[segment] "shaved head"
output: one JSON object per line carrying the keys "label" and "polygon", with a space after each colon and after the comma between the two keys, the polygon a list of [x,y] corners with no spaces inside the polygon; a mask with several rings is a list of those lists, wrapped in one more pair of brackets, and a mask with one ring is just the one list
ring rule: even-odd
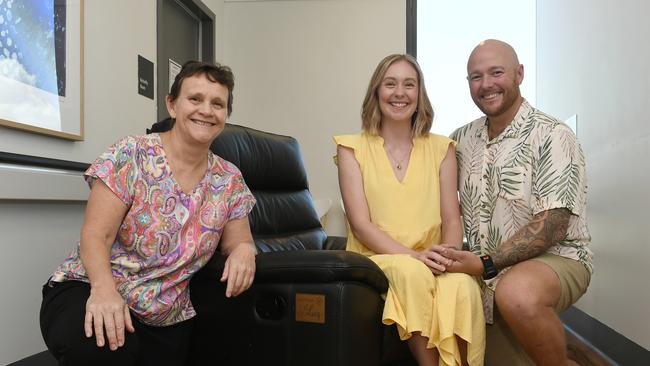
{"label": "shaved head", "polygon": [[503,65],[510,67],[519,65],[518,57],[515,51],[512,46],[505,42],[499,40],[493,39],[488,39],[481,42],[474,48],[469,57],[468,62],[468,72],[472,61],[477,55],[483,52],[494,52],[500,54],[503,58],[507,65]]}
{"label": "shaved head", "polygon": [[470,54],[467,65],[468,81],[472,98],[478,108],[485,113],[494,131],[500,132],[511,122],[523,100],[519,89],[524,77],[524,68],[519,62],[517,55],[513,48],[505,42],[493,39],[488,39],[478,44]]}

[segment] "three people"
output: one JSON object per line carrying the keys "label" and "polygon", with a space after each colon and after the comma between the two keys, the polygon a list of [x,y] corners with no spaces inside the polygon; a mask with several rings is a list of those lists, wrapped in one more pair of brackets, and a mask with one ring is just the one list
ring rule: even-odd
{"label": "three people", "polygon": [[401,340],[407,340],[410,350],[420,365],[455,364],[483,365],[485,325],[478,283],[475,278],[464,274],[445,273],[446,266],[452,262],[431,249],[441,244],[462,250],[460,214],[457,196],[457,175],[455,142],[450,139],[429,133],[433,117],[433,111],[427,95],[421,70],[414,58],[408,55],[390,55],[380,62],[371,78],[362,109],[362,134],[336,136],[339,183],[349,225],[347,249],[366,255],[378,265],[390,281],[383,314],[383,324],[396,324]]}
{"label": "three people", "polygon": [[[562,325],[556,313],[573,304],[587,290],[593,265],[586,220],[586,184],[584,155],[573,133],[563,123],[530,106],[519,92],[524,73],[514,50],[505,43],[490,39],[476,46],[468,61],[468,82],[473,101],[486,115],[454,132],[451,139],[429,133],[433,112],[418,63],[409,55],[390,55],[381,61],[372,75],[363,105],[361,134],[336,136],[339,182],[349,224],[347,249],[369,256],[384,272],[390,281],[382,321],[394,325],[420,365],[477,365],[486,364],[569,364]],[[192,62],[185,64],[167,97],[167,108],[175,123],[169,132],[123,138],[101,155],[84,174],[91,187],[80,243],[54,273],[42,290],[41,327],[48,349],[65,365],[182,365],[186,359],[194,313],[187,290],[190,278],[210,259],[218,244],[228,257],[222,280],[228,282],[226,296],[236,296],[252,285],[256,253],[246,218],[255,202],[236,167],[208,151],[212,140],[221,132],[232,109],[233,75],[228,67]],[[463,251],[458,190],[464,229],[470,251]]]}
{"label": "three people", "polygon": [[58,267],[44,286],[40,321],[45,343],[62,365],[184,365],[188,351],[194,310],[190,301],[188,287],[190,278],[208,261],[218,247],[228,257],[221,280],[227,282],[226,296],[236,296],[249,287],[254,278],[256,253],[247,217],[255,202],[240,173],[234,165],[211,153],[210,144],[223,129],[232,109],[233,74],[228,67],[188,61],[176,77],[165,103],[174,123],[171,130],[163,133],[122,138],[98,158],[84,174],[91,188],[80,241],[66,260]]}
{"label": "three people", "polygon": [[453,261],[446,272],[458,272],[485,277],[482,287],[487,321],[495,324],[487,327],[486,364],[523,365],[533,362],[538,365],[575,365],[567,356],[564,329],[557,314],[577,301],[589,285],[592,268],[592,253],[588,247],[590,237],[586,222],[586,194],[587,190],[584,155],[574,134],[564,123],[534,108],[521,96],[519,87],[525,72],[512,46],[497,40],[485,40],[471,52],[467,66],[469,88],[473,101],[486,115],[453,132],[452,137],[458,143],[459,189],[465,234],[471,251],[460,251],[453,248],[433,248],[437,252]]}

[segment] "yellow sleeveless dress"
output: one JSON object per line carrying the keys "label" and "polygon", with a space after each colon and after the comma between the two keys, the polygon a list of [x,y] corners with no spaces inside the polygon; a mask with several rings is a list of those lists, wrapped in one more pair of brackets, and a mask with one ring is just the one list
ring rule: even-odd
{"label": "yellow sleeveless dress", "polygon": [[[440,355],[439,365],[461,365],[461,359],[455,335],[467,341],[468,365],[483,365],[485,345],[485,325],[479,286],[475,278],[465,274],[451,273],[435,276],[425,264],[409,255],[376,254],[362,243],[348,230],[347,249],[367,256],[381,268],[389,280],[389,288],[386,294],[382,323],[389,325],[396,324],[401,340],[409,339],[414,331],[428,338],[428,348],[437,348]],[[384,149],[382,136],[361,135],[334,136],[335,143],[353,149],[355,157],[360,166],[365,194],[372,222],[398,242],[415,250],[423,250],[441,242],[441,226],[439,172],[441,163],[453,141],[445,137],[432,134],[414,139],[410,161],[403,182],[398,181],[394,174],[388,157]]]}

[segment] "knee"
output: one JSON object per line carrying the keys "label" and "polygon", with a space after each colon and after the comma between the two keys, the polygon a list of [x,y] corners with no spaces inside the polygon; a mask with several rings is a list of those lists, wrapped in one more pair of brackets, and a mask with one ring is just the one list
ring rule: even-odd
{"label": "knee", "polygon": [[517,317],[533,318],[549,311],[553,311],[560,297],[561,290],[558,277],[552,269],[543,263],[529,260],[518,264],[512,267],[509,271],[504,274],[503,278],[499,281],[495,291],[495,301],[501,313],[510,318]]}
{"label": "knee", "polygon": [[510,318],[514,317],[523,318],[533,318],[549,306],[545,303],[542,294],[528,288],[523,284],[513,281],[499,282],[495,292],[495,302],[500,312],[506,317]]}

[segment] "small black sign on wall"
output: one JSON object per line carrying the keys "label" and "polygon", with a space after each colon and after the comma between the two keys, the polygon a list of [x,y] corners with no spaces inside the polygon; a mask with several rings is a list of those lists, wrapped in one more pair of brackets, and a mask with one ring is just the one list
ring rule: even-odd
{"label": "small black sign on wall", "polygon": [[153,78],[154,72],[154,64],[150,61],[143,57],[138,54],[138,93],[150,99],[154,100],[154,82]]}

